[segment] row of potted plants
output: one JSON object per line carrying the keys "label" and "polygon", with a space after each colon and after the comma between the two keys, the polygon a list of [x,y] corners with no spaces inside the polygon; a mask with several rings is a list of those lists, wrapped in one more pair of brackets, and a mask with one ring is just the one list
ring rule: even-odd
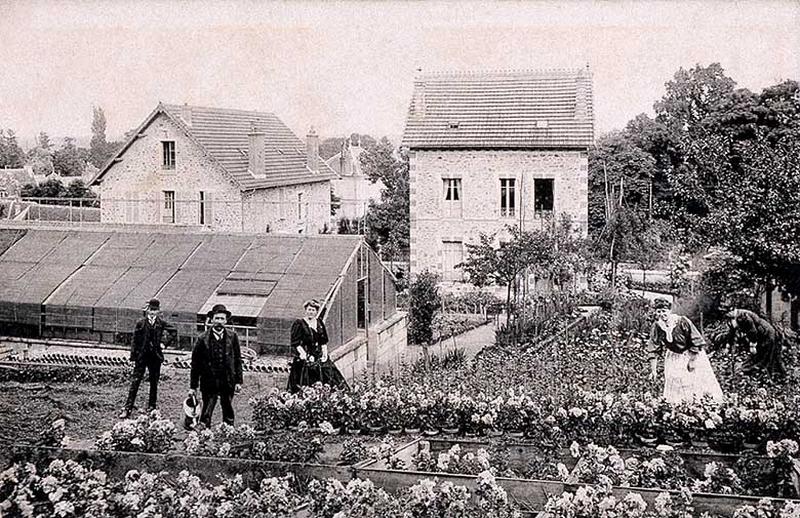
{"label": "row of potted plants", "polygon": [[370,386],[358,386],[349,392],[336,392],[325,386],[308,387],[296,395],[274,390],[263,396],[251,399],[254,426],[260,430],[280,430],[304,422],[316,427],[323,422],[331,423],[334,428],[355,433],[365,429],[377,432],[407,430],[411,432],[438,431],[460,434],[489,434],[507,433],[514,437],[523,437],[546,444],[566,446],[573,441],[625,445],[669,440],[677,444],[693,441],[702,447],[704,441],[716,444],[726,442],[732,448],[751,442],[763,446],[767,440],[798,436],[800,421],[800,401],[788,403],[763,397],[729,398],[722,405],[707,399],[673,406],[658,396],[600,393],[575,390],[569,399],[558,404],[551,398],[542,398],[536,392],[520,388],[507,389],[503,394],[494,396],[483,393],[448,392],[426,384],[395,385],[379,382]]}

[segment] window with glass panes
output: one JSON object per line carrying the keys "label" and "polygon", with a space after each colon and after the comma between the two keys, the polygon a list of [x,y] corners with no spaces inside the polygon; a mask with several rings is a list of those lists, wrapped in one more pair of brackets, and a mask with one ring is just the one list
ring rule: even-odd
{"label": "window with glass panes", "polygon": [[175,169],[175,141],[162,141],[162,169]]}
{"label": "window with glass panes", "polygon": [[163,211],[162,218],[163,223],[168,223],[170,224],[175,223],[175,191],[163,191],[164,199]]}
{"label": "window with glass panes", "polygon": [[457,218],[462,216],[462,183],[460,178],[444,178],[443,182],[444,198],[443,217],[448,218]]}
{"label": "window with glass panes", "polygon": [[516,201],[515,194],[516,180],[512,178],[510,179],[500,179],[500,213],[501,217],[511,217],[515,216]]}

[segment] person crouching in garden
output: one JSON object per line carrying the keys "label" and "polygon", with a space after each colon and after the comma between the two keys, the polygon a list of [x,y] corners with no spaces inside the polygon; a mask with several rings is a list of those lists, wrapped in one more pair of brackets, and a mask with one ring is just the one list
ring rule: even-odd
{"label": "person crouching in garden", "polygon": [[[161,318],[160,301],[154,298],[146,304],[145,317],[136,322],[133,334],[133,342],[130,354],[130,361],[133,365],[133,372],[128,394],[123,410],[119,416],[120,419],[127,419],[133,410],[138,391],[146,369],[149,376],[149,388],[148,411],[154,410],[157,405],[157,397],[161,366],[164,360],[163,349],[172,345],[175,341],[177,334],[176,327]],[[164,335],[165,331],[167,333],[166,342]]]}
{"label": "person crouching in garden", "polygon": [[202,413],[199,421],[207,427],[211,426],[212,415],[218,400],[222,409],[223,422],[232,426],[234,425],[234,410],[232,404],[234,394],[240,392],[243,381],[242,360],[238,336],[233,330],[227,327],[231,314],[223,304],[217,304],[206,314],[212,326],[202,333],[195,344],[192,354],[189,396],[196,396],[196,391],[199,385],[202,398]]}
{"label": "person crouching in garden", "polygon": [[729,330],[720,340],[734,347],[742,339],[750,347],[751,357],[742,370],[745,374],[763,370],[772,377],[782,377],[787,374],[782,361],[782,349],[787,341],[785,331],[771,323],[754,312],[746,309],[733,309],[725,314]]}
{"label": "person crouching in garden", "polygon": [[674,404],[708,396],[721,403],[723,394],[704,348],[706,342],[692,322],[686,317],[672,313],[670,301],[658,297],[654,302],[656,319],[651,328],[650,338],[647,348],[649,354],[651,367],[651,377],[654,381],[657,377],[657,362],[659,354],[664,356],[664,380],[663,397],[669,402]]}
{"label": "person crouching in garden", "polygon": [[325,325],[319,316],[320,304],[316,299],[306,301],[303,305],[304,317],[295,320],[291,329],[291,347],[294,353],[289,376],[288,387],[289,392],[294,393],[299,392],[303,386],[310,386],[318,381],[336,388],[347,388],[347,384],[344,378],[329,356],[327,347],[328,337]]}

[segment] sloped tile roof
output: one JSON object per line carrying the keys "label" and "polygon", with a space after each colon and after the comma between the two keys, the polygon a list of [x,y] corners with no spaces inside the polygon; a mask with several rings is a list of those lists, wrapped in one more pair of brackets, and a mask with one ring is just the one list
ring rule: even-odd
{"label": "sloped tile roof", "polygon": [[[306,165],[306,145],[273,113],[167,104],[159,104],[155,111],[151,114],[118,153],[95,175],[92,184],[101,178],[118,157],[122,156],[133,140],[158,114],[163,113],[186,132],[189,137],[232,178],[242,191],[289,185],[327,181],[335,177],[335,173],[319,158],[319,172],[311,171]],[[265,134],[265,175],[255,176],[248,171],[248,135],[254,128]],[[184,121],[181,114],[184,109],[191,109],[191,123]]]}
{"label": "sloped tile roof", "polygon": [[594,136],[592,87],[591,73],[587,68],[567,70],[440,73],[421,75],[416,78],[402,143],[404,147],[415,149],[488,149],[585,148],[592,145]]}
{"label": "sloped tile roof", "polygon": [[361,166],[360,158],[365,149],[359,146],[347,145],[344,151],[345,155],[344,171],[342,167],[342,150],[330,158],[325,162],[334,172],[340,176],[364,176]]}

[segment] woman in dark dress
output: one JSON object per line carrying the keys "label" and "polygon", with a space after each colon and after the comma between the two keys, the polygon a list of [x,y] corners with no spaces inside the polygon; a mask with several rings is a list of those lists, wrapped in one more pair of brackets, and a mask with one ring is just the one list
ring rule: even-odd
{"label": "woman in dark dress", "polygon": [[291,329],[291,345],[294,355],[289,375],[288,388],[289,392],[294,393],[299,392],[303,386],[311,386],[318,381],[336,388],[347,388],[347,383],[329,356],[327,347],[328,339],[327,332],[324,324],[318,316],[320,305],[318,301],[312,299],[304,303],[305,317],[295,320]]}

